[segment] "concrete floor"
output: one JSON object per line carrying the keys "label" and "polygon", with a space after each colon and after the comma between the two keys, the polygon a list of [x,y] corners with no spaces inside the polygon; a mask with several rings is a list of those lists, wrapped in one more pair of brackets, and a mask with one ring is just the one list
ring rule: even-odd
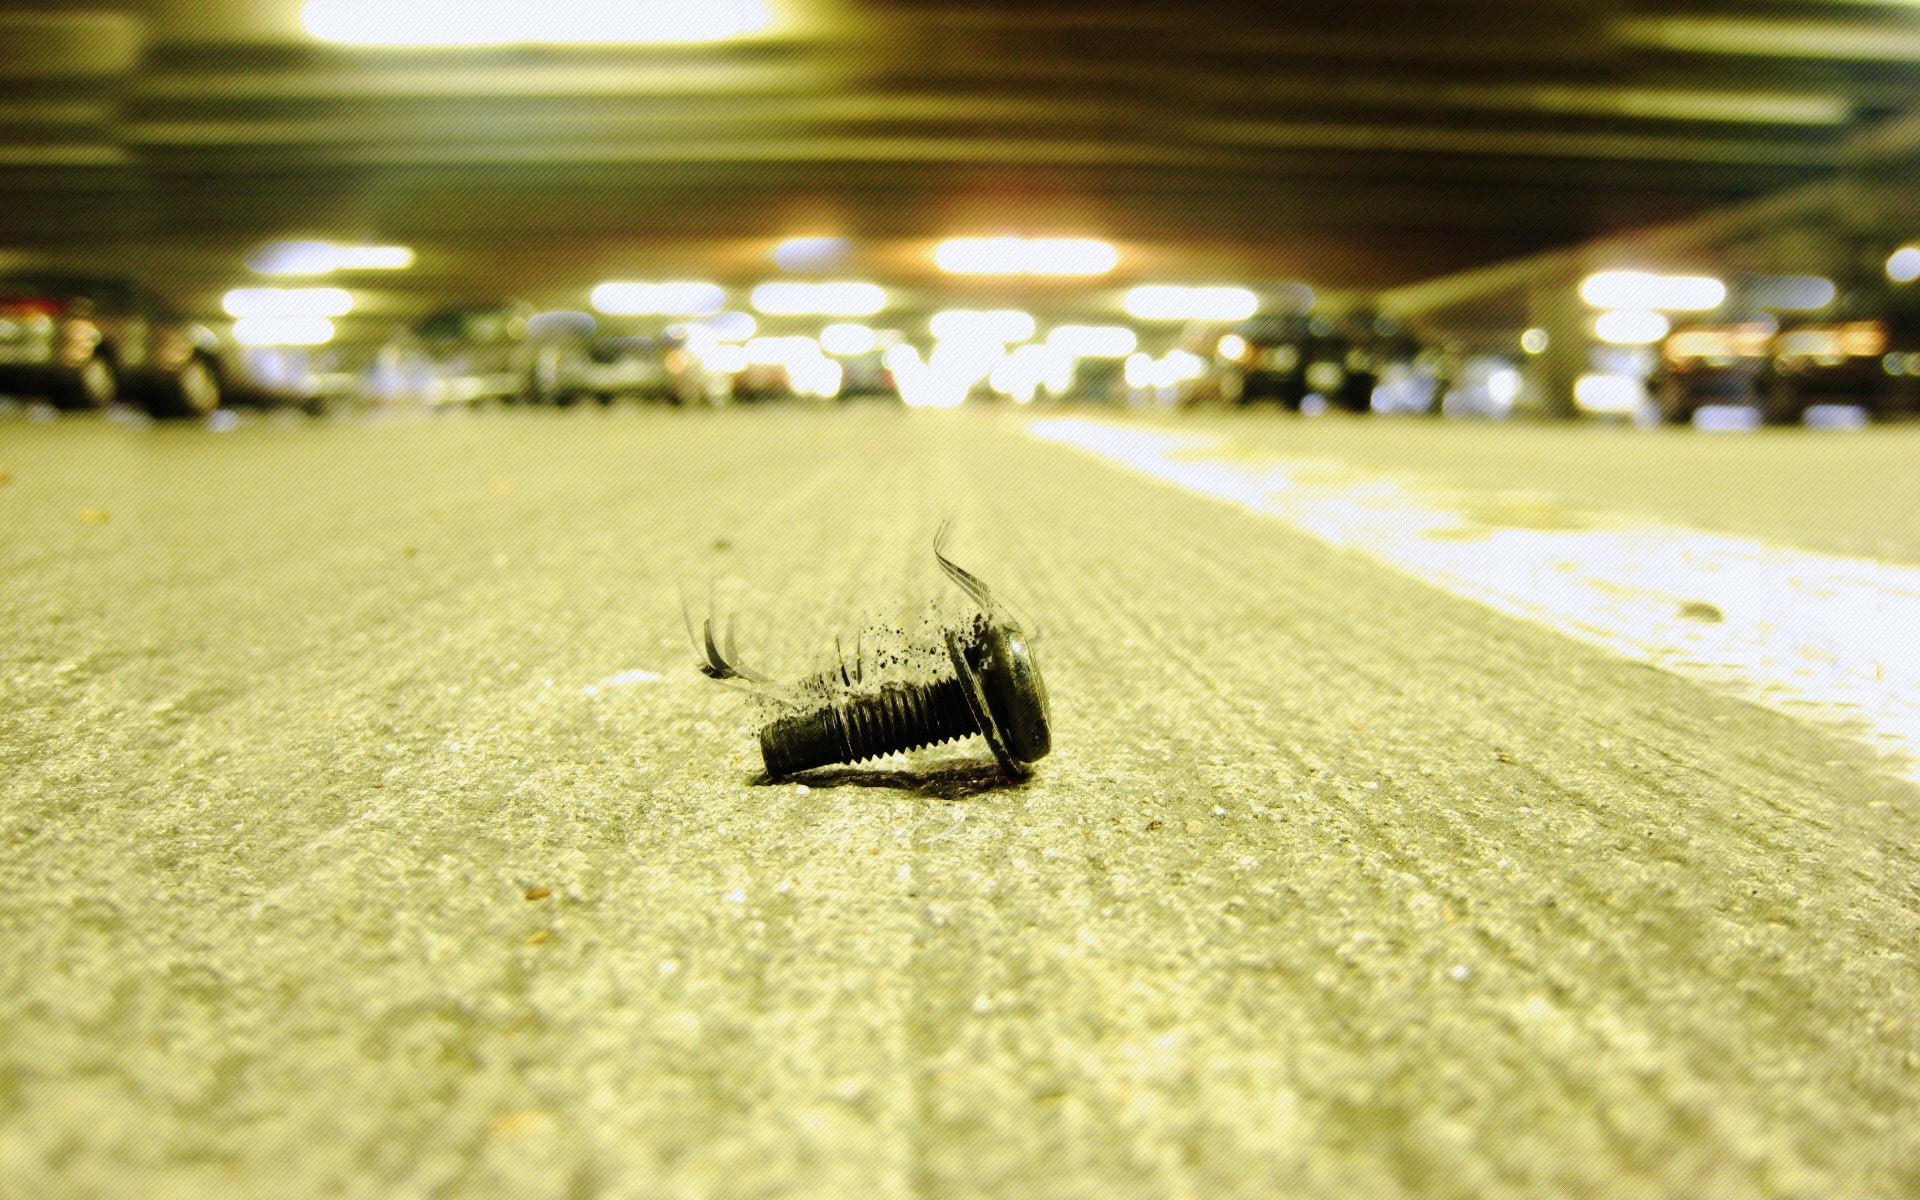
{"label": "concrete floor", "polygon": [[[502,413],[413,424],[246,422],[233,431],[0,421],[0,1197],[1920,1196],[1920,796],[1854,743],[1455,598],[1226,506],[1145,482],[976,413]],[[741,648],[775,669],[798,670],[838,633],[946,590],[927,548],[950,515],[956,555],[1039,623],[1058,748],[1029,785],[1000,789],[975,744],[795,785],[760,784],[750,706],[694,670],[679,599],[716,579],[741,616]],[[1759,534],[1792,544],[1916,561],[1920,429],[1728,438],[1244,418],[1210,418],[1278,448]]]}

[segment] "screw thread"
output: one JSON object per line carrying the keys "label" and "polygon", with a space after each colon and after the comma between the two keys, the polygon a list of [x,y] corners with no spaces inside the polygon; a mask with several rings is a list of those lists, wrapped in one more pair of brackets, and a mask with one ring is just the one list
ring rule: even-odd
{"label": "screw thread", "polygon": [[763,728],[760,735],[763,758],[769,775],[775,779],[816,767],[841,763],[853,763],[950,741],[981,732],[958,678],[949,678],[926,684],[886,683],[872,692],[835,701],[814,711],[784,718]]}

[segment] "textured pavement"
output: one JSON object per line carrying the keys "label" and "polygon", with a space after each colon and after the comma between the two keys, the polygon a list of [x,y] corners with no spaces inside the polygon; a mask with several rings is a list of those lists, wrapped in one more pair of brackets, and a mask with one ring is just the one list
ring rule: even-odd
{"label": "textured pavement", "polygon": [[[0,1197],[1920,1196],[1920,794],[1851,742],[1457,599],[1259,519],[1030,440],[999,417],[869,411],[521,413],[391,424],[249,421],[230,432],[0,419]],[[1057,749],[1026,786],[999,788],[976,743],[782,786],[759,783],[750,704],[695,672],[680,607],[714,582],[754,660],[791,675],[842,635],[948,592],[928,546],[952,516],[955,556],[1036,621]],[[1920,429],[1742,438],[1212,417],[1276,448],[1755,534],[1797,545],[1915,562]]]}

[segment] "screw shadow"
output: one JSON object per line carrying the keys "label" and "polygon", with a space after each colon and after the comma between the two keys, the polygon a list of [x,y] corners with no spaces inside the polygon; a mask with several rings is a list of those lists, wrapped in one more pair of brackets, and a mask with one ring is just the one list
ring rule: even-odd
{"label": "screw shadow", "polygon": [[851,767],[819,768],[775,781],[762,772],[751,781],[754,786],[773,786],[789,783],[805,784],[812,788],[857,787],[893,789],[933,799],[958,800],[1022,786],[1029,781],[1009,777],[993,763],[969,763],[944,765],[918,770],[882,770]]}

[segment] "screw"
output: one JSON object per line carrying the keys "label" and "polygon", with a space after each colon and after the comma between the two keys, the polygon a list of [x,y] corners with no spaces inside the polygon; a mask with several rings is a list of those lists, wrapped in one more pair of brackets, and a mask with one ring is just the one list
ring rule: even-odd
{"label": "screw", "polygon": [[[953,672],[925,683],[888,682],[829,701],[817,709],[775,720],[760,731],[761,750],[769,778],[778,779],[815,767],[863,761],[980,734],[1005,774],[1024,779],[1052,747],[1047,692],[1021,627],[994,602],[985,584],[943,556],[944,529],[934,548],[942,569],[979,604],[984,612],[969,623],[946,630],[944,638]],[[714,644],[709,621],[707,644],[710,676],[756,678],[740,668],[730,640],[725,655]]]}
{"label": "screw", "polygon": [[924,684],[886,683],[873,690],[834,701],[815,710],[773,722],[760,732],[761,749],[769,776],[776,779],[818,766],[858,762],[981,734],[1005,773],[1020,779],[1030,774],[1032,764],[1051,750],[1048,705],[1043,682],[1019,627],[982,618],[969,628],[948,630],[945,638],[954,674]]}

